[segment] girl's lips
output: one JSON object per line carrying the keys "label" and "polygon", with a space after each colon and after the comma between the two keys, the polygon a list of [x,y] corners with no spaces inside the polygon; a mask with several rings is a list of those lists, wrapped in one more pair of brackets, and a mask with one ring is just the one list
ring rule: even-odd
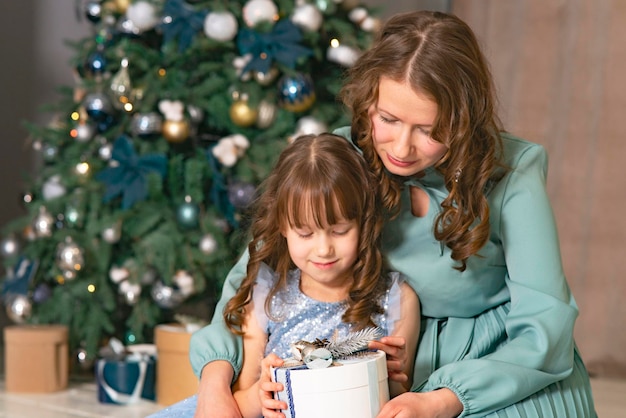
{"label": "girl's lips", "polygon": [[336,262],[337,261],[334,261],[330,262],[313,262],[313,263],[317,268],[322,269],[330,269]]}

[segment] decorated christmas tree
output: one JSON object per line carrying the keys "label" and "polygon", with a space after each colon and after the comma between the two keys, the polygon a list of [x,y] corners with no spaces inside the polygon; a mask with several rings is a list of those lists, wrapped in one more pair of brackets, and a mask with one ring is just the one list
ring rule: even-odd
{"label": "decorated christmas tree", "polygon": [[76,3],[80,18],[88,19],[94,35],[69,44],[75,52],[69,71],[74,71],[76,85],[61,88],[61,100],[50,107],[56,116],[45,126],[29,125],[31,146],[41,153],[42,166],[30,179],[24,197],[26,215],[7,224],[3,231],[2,253],[8,271],[2,282],[2,300],[10,318],[18,323],[55,323],[69,326],[71,348],[92,359],[108,338],[115,337],[129,344],[150,341],[154,325],[170,320],[189,304],[212,304],[219,295],[224,277],[245,246],[245,210],[282,148],[299,134],[326,131],[349,123],[349,117],[336,99],[344,72],[367,46],[380,23],[371,9],[354,0],[185,0],[91,0]]}

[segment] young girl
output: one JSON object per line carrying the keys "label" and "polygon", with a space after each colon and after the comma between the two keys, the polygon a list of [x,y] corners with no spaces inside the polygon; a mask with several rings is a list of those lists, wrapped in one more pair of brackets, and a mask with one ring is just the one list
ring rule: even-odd
{"label": "young girl", "polygon": [[[419,331],[419,303],[416,295],[397,273],[384,274],[385,264],[379,246],[383,221],[380,202],[365,161],[347,140],[331,134],[300,137],[281,154],[272,172],[261,186],[262,193],[253,206],[252,238],[248,246],[249,258],[246,275],[236,293],[225,306],[222,317],[232,333],[243,336],[243,364],[241,372],[231,389],[242,417],[258,417],[287,406],[271,397],[271,390],[281,390],[283,385],[272,383],[260,385],[262,358],[271,355],[263,362],[265,377],[268,382],[269,365],[280,365],[284,358],[291,357],[290,344],[300,340],[313,341],[347,334],[367,327],[376,326],[396,342],[387,352],[390,371],[401,369],[400,373],[390,373],[390,396],[409,391]],[[177,407],[172,407],[157,416],[184,416]],[[192,409],[194,401],[186,401],[187,408]]]}

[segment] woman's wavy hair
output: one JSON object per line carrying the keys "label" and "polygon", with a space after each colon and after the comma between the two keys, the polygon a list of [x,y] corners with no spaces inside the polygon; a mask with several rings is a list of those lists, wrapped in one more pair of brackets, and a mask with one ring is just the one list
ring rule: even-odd
{"label": "woman's wavy hair", "polygon": [[387,172],[374,147],[372,135],[372,124],[367,110],[377,102],[380,77],[411,85],[414,91],[428,96],[439,106],[432,130],[432,138],[448,146],[448,151],[434,167],[442,173],[449,195],[442,203],[442,209],[434,225],[435,238],[450,248],[452,258],[461,264],[455,268],[464,272],[469,257],[478,253],[489,238],[489,208],[485,192],[490,181],[502,176],[504,168],[500,161],[502,147],[500,133],[503,129],[496,112],[496,95],[491,73],[474,34],[468,25],[455,16],[439,12],[421,11],[398,14],[389,19],[379,33],[373,45],[348,71],[347,81],[339,95],[352,114],[352,139],[361,149],[372,170],[379,178],[381,198],[385,207],[393,213],[398,213],[402,181]]}
{"label": "woman's wavy hair", "polygon": [[333,134],[325,133],[318,135],[307,135],[299,137],[282,152],[273,170],[260,187],[260,194],[252,206],[251,240],[248,245],[249,257],[246,276],[235,295],[227,304],[223,313],[226,323],[233,333],[241,334],[246,308],[251,299],[260,264],[265,263],[277,273],[278,279],[270,291],[265,303],[265,310],[271,319],[270,303],[273,295],[286,286],[288,271],[295,268],[288,251],[287,242],[281,232],[290,227],[299,228],[314,223],[316,227],[326,227],[342,220],[355,220],[359,228],[358,253],[357,260],[353,268],[353,282],[349,291],[348,306],[342,320],[357,329],[372,325],[372,315],[382,313],[382,307],[376,303],[386,291],[385,281],[382,277],[385,265],[380,249],[380,243],[383,221],[381,213],[382,207],[378,198],[375,178],[369,170],[366,162],[352,144],[344,138]]}

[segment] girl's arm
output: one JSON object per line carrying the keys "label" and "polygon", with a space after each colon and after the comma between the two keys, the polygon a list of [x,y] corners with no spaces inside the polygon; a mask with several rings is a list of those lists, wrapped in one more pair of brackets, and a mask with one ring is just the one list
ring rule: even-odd
{"label": "girl's arm", "polygon": [[420,329],[420,312],[419,299],[411,287],[403,281],[400,285],[400,316],[394,323],[392,334],[370,344],[370,349],[379,349],[386,352],[390,394],[392,398],[411,389],[412,377]]}

